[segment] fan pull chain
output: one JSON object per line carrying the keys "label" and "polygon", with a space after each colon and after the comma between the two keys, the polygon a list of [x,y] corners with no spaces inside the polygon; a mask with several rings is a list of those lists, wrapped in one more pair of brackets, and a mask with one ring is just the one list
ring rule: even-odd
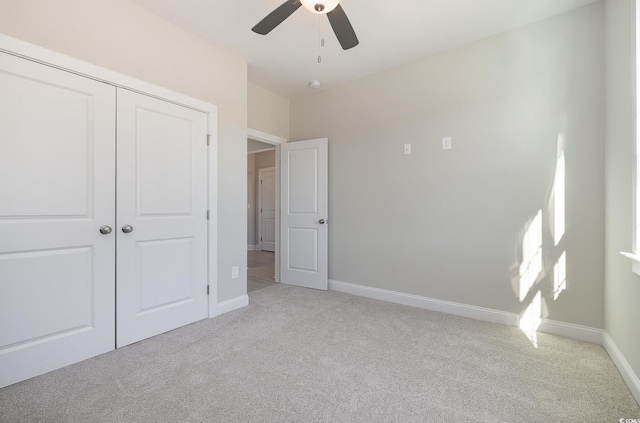
{"label": "fan pull chain", "polygon": [[[323,39],[322,37],[320,43],[321,47],[324,47],[325,43],[324,37]],[[318,63],[320,64],[322,62],[322,58],[320,53],[318,56]]]}
{"label": "fan pull chain", "polygon": [[[318,21],[317,19],[318,25],[318,37],[320,41],[320,46],[324,48],[325,42],[325,41],[322,35],[322,16],[318,16]],[[320,52],[317,59],[317,63],[320,64],[322,63],[322,59],[321,52]]]}

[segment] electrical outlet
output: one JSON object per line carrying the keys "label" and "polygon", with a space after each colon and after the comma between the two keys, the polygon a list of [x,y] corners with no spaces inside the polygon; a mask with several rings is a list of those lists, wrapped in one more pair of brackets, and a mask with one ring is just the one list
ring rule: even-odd
{"label": "electrical outlet", "polygon": [[232,279],[236,279],[239,278],[239,267],[237,266],[233,266],[232,269]]}

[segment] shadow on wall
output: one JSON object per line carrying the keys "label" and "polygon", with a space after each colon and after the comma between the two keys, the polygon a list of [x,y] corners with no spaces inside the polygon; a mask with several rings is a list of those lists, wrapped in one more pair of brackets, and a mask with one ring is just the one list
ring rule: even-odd
{"label": "shadow on wall", "polygon": [[518,244],[520,263],[517,276],[514,280],[514,291],[518,297],[523,310],[520,316],[519,327],[537,349],[537,330],[548,313],[547,304],[551,301],[556,301],[567,287],[566,268],[566,252],[563,246],[565,231],[565,164],[564,141],[563,136],[559,134],[557,144],[557,155],[554,180],[545,210],[541,209],[527,222],[520,237]]}

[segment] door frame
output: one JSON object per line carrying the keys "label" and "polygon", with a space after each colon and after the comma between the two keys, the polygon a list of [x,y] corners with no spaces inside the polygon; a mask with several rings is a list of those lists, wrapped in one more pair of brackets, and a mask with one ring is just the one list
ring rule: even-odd
{"label": "door frame", "polygon": [[[262,204],[264,193],[264,186],[261,182],[262,180],[262,176],[264,172],[275,171],[275,165],[274,167],[258,168],[258,179],[260,182],[258,185],[258,207],[262,210]],[[261,211],[259,215],[258,222],[258,235],[259,233],[258,247],[259,251],[262,251],[263,244],[262,240],[263,220],[262,211]],[[277,221],[279,208],[277,202],[275,206],[276,221]],[[277,178],[277,173],[274,176],[274,183],[277,184],[279,180]],[[275,230],[278,231],[278,226],[277,224]],[[274,200],[278,200],[277,195]],[[277,191],[277,188],[274,189]],[[276,237],[277,240],[277,234]]]}
{"label": "door frame", "polygon": [[218,258],[217,203],[218,182],[217,173],[218,154],[217,150],[218,140],[218,117],[217,106],[159,86],[113,71],[92,64],[15,38],[0,34],[0,51],[15,56],[95,80],[120,88],[136,92],[185,107],[204,112],[208,117],[208,204],[209,215],[208,234],[208,264],[209,304],[208,317],[213,318],[219,314],[217,295],[217,262]]}
{"label": "door frame", "polygon": [[276,232],[275,271],[274,277],[276,282],[280,283],[280,186],[280,145],[289,142],[286,138],[281,137],[250,128],[247,128],[247,139],[249,139],[261,142],[275,146],[275,164],[276,196]]}

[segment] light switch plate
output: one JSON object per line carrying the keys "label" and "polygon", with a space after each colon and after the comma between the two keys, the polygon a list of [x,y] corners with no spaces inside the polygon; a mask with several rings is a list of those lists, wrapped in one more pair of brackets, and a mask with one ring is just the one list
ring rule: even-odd
{"label": "light switch plate", "polygon": [[411,144],[409,143],[405,144],[404,145],[404,155],[410,155],[411,153]]}
{"label": "light switch plate", "polygon": [[232,279],[237,279],[239,276],[239,267],[237,266],[233,266],[232,269]]}
{"label": "light switch plate", "polygon": [[444,150],[448,150],[452,149],[452,138],[450,137],[446,137],[442,138],[442,149]]}

